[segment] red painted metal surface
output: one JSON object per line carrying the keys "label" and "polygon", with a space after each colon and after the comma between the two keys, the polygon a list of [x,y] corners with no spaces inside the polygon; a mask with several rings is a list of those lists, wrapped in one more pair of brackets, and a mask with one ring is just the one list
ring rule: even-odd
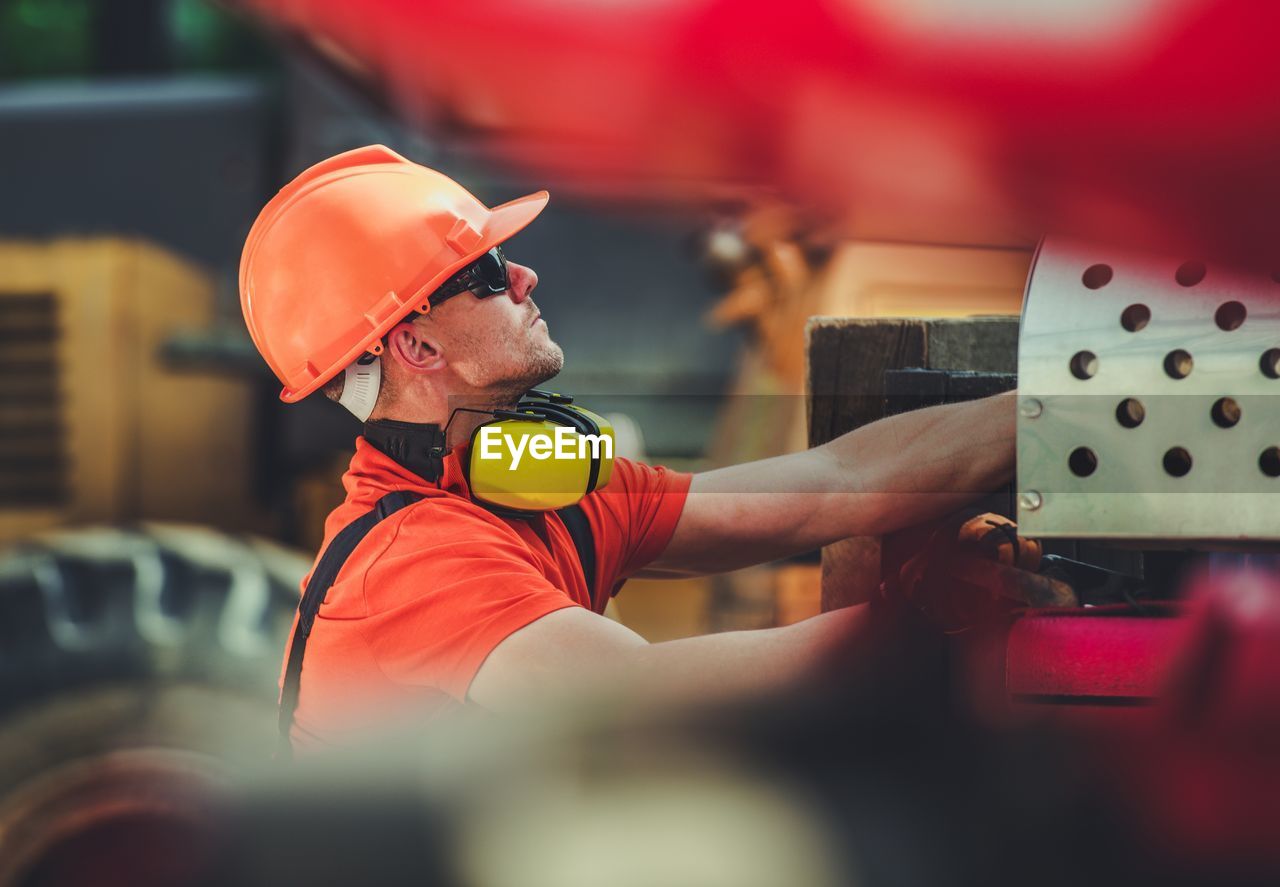
{"label": "red painted metal surface", "polygon": [[629,200],[701,199],[728,185],[774,188],[816,209],[831,211],[856,235],[904,240],[1031,245],[1045,231],[1078,235],[1118,246],[1151,246],[1262,263],[1273,255],[1275,210],[1280,196],[1280,53],[1274,52],[1280,5],[1243,0],[1201,0],[955,4],[936,0],[702,0],[590,3],[573,0],[362,0],[239,0],[265,19],[313,44],[389,96],[407,119],[438,135],[464,135],[470,148],[521,170],[538,184]]}
{"label": "red painted metal surface", "polygon": [[1143,832],[1134,837],[1178,860],[1218,869],[1224,877],[1252,878],[1257,872],[1275,872],[1280,863],[1280,668],[1280,577],[1268,572],[1242,571],[1198,575],[1187,588],[1188,617],[1176,621],[1175,655],[1159,693],[1159,703],[1141,731],[1099,736],[1095,746],[1102,784],[1109,786],[1118,809]]}
{"label": "red painted metal surface", "polygon": [[1062,611],[1033,611],[1015,622],[1008,634],[1005,668],[1005,685],[1009,696],[1028,700],[1076,702],[1092,699],[1114,702],[1152,700],[1157,696],[1177,652],[1181,625],[1177,618],[1132,615],[1131,607],[1119,612],[1089,609]]}

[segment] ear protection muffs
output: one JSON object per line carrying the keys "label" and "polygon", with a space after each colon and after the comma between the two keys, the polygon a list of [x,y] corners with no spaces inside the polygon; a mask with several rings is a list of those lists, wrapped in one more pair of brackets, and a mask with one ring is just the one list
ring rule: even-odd
{"label": "ear protection muffs", "polygon": [[[454,411],[483,412],[495,418],[478,426],[471,436],[468,462],[465,469],[473,500],[494,512],[510,516],[549,511],[573,505],[590,492],[607,486],[612,474],[614,439],[612,425],[602,416],[573,404],[573,397],[533,389],[512,410],[480,411],[459,409]],[[369,443],[426,480],[437,481],[441,474],[447,434],[438,425],[410,423],[382,419],[366,423],[363,434]]]}
{"label": "ear protection muffs", "polygon": [[555,510],[575,504],[587,494],[608,484],[613,469],[613,426],[602,416],[573,404],[571,397],[534,389],[512,410],[494,411],[494,420],[479,425],[472,434],[469,450],[468,479],[473,499],[498,512],[541,512]]}

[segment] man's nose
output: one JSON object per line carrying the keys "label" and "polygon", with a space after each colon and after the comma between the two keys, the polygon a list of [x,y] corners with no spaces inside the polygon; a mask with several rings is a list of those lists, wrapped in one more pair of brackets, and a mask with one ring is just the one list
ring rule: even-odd
{"label": "man's nose", "polygon": [[511,299],[518,304],[526,300],[537,286],[538,277],[533,268],[508,261],[509,294]]}

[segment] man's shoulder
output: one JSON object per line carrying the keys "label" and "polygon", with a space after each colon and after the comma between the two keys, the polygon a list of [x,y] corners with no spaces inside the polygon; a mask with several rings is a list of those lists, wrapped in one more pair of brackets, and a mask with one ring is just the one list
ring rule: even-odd
{"label": "man's shoulder", "polygon": [[[448,494],[425,495],[414,493],[417,499],[380,522],[374,531],[389,544],[414,545],[425,549],[454,544],[459,541],[508,536],[512,532],[500,518],[464,497]],[[375,503],[347,502],[340,511],[346,520],[350,516],[357,517],[373,508]]]}
{"label": "man's shoulder", "polygon": [[[510,558],[525,559],[525,553],[516,533],[496,517],[468,500],[455,496],[427,496],[397,511],[373,526],[352,552],[339,574],[339,580],[325,604],[325,615],[351,618],[365,616],[394,604],[405,591],[421,580],[438,578],[439,570],[455,573],[462,560],[508,552]],[[372,504],[357,500],[344,503],[330,515],[338,529],[371,510]]]}

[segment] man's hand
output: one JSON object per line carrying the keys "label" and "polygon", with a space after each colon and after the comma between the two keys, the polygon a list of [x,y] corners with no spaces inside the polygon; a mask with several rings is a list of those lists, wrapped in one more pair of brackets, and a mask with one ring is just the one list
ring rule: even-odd
{"label": "man's hand", "polygon": [[887,578],[879,591],[884,598],[902,596],[947,630],[958,630],[978,624],[992,616],[1020,606],[1047,607],[1076,606],[1075,592],[1065,583],[1037,574],[1043,550],[1038,542],[1018,535],[1016,523],[1000,515],[988,513],[971,516],[961,513],[932,526],[902,533],[886,541],[882,551]]}
{"label": "man's hand", "polygon": [[928,408],[883,419],[807,451],[702,473],[694,477],[684,510],[667,550],[640,575],[661,577],[726,571],[809,551],[850,536],[877,536],[939,518],[1011,479],[1014,463],[1015,397],[1010,393],[972,402]]}

